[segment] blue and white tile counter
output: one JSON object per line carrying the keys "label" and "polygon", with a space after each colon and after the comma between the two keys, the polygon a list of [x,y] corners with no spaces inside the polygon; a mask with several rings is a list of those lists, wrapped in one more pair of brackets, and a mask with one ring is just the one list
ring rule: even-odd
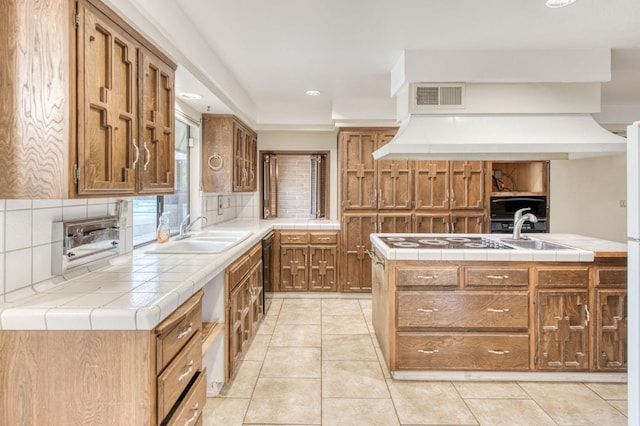
{"label": "blue and white tile counter", "polygon": [[315,230],[340,228],[339,221],[275,219],[255,221],[229,221],[206,229],[242,230],[253,232],[248,238],[226,252],[217,254],[147,254],[148,246],[135,250],[132,255],[115,258],[106,265],[77,277],[64,277],[34,285],[28,294],[6,295],[7,302],[0,305],[0,329],[11,330],[151,330],[192,295],[225,270],[232,262],[274,229],[304,229]]}

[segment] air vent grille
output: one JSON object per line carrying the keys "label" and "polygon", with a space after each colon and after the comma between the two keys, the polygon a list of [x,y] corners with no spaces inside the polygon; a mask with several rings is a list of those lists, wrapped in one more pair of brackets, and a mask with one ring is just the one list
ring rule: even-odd
{"label": "air vent grille", "polygon": [[416,105],[433,105],[431,106],[439,105],[439,87],[422,87],[420,86],[416,88]]}
{"label": "air vent grille", "polygon": [[433,109],[464,108],[464,84],[442,84],[438,85],[428,84],[416,84],[414,87],[414,103],[413,107],[418,110],[425,109]]}

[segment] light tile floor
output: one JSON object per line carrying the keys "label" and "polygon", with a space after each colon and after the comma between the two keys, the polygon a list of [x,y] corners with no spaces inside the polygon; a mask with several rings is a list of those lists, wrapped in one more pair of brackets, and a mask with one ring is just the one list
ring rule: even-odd
{"label": "light tile floor", "polygon": [[227,426],[260,424],[315,425],[526,425],[626,425],[627,384],[592,383],[488,382],[417,382],[392,380],[383,362],[371,323],[371,299],[272,299],[270,307],[233,381],[226,385],[218,397],[209,399],[205,408],[205,425],[223,425]]}

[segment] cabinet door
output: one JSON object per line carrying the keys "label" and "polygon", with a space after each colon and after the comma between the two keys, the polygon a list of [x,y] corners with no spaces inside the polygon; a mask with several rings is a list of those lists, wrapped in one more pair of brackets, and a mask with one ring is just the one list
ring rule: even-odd
{"label": "cabinet door", "polygon": [[244,191],[251,192],[256,191],[257,187],[257,137],[252,131],[246,131],[245,138],[245,154],[246,164],[246,177]]}
{"label": "cabinet door", "polygon": [[79,195],[98,194],[133,194],[136,189],[136,167],[141,167],[141,155],[137,124],[138,120],[137,77],[137,45],[129,36],[112,23],[96,13],[79,5],[82,23],[77,32],[78,60],[78,144],[77,149],[79,178],[77,191]]}
{"label": "cabinet door", "polygon": [[244,300],[245,294],[243,285],[238,285],[230,295],[229,306],[229,342],[228,365],[229,377],[232,377],[239,364],[242,354],[244,329],[243,326],[243,321],[246,315],[244,311]]}
{"label": "cabinet door", "polygon": [[627,365],[627,291],[622,289],[614,290],[596,290],[596,295],[595,299],[596,305],[595,322],[596,320],[595,341],[595,366],[597,370],[606,371],[626,371]]}
{"label": "cabinet door", "polygon": [[313,245],[309,247],[309,270],[310,274],[309,283],[309,289],[312,291],[337,291],[336,256],[337,250],[337,246],[317,246]]}
{"label": "cabinet door", "polygon": [[144,49],[140,49],[139,61],[140,65],[140,104],[141,109],[140,136],[138,146],[140,150],[141,178],[139,188],[140,193],[172,193],[174,189],[175,122],[174,105],[174,70]]}
{"label": "cabinet door", "polygon": [[444,214],[415,214],[414,221],[414,228],[413,232],[420,233],[448,233],[450,228],[450,215],[446,213]]}
{"label": "cabinet door", "polygon": [[377,145],[377,135],[375,131],[368,132],[343,132],[340,136],[341,175],[342,181],[342,208],[347,209],[376,209],[376,169],[373,154]]}
{"label": "cabinet door", "polygon": [[453,233],[483,233],[485,221],[483,213],[469,213],[463,214],[459,213],[451,214],[451,220],[450,231]]}
{"label": "cabinet door", "polygon": [[444,161],[421,160],[416,162],[415,171],[415,210],[445,209],[449,209],[449,188],[450,184],[449,171],[449,161]]}
{"label": "cabinet door", "polygon": [[408,209],[412,208],[413,189],[412,175],[413,161],[405,160],[386,160],[378,162],[378,189],[377,193],[378,203],[378,208],[383,209]]}
{"label": "cabinet door", "polygon": [[244,191],[247,179],[246,165],[244,156],[245,146],[245,132],[243,126],[234,120],[233,127],[233,192],[240,192]]}
{"label": "cabinet door", "polygon": [[541,370],[587,370],[589,365],[589,329],[588,290],[538,290],[536,300],[536,314],[537,368]]}
{"label": "cabinet door", "polygon": [[366,251],[371,249],[370,234],[376,232],[376,214],[359,215],[355,214],[345,213],[343,215],[342,234],[341,238],[342,244],[342,254],[340,264],[342,277],[341,282],[344,292],[370,292],[372,280],[371,261]]}
{"label": "cabinet door", "polygon": [[264,312],[263,299],[263,265],[262,261],[260,261],[254,265],[250,273],[250,282],[252,298],[251,308],[252,314],[252,334],[254,336],[263,317]]}
{"label": "cabinet door", "polygon": [[378,214],[378,225],[377,232],[384,233],[407,233],[411,232],[412,228],[411,221],[412,223],[411,213],[384,214],[380,213],[382,214]]}
{"label": "cabinet door", "polygon": [[484,191],[485,185],[484,178],[485,174],[484,169],[484,162],[480,161],[450,161],[451,187],[449,196],[451,209],[480,209],[484,208]]}
{"label": "cabinet door", "polygon": [[306,265],[307,261],[307,245],[280,245],[280,274],[279,291],[304,291],[308,290],[306,274],[307,275]]}

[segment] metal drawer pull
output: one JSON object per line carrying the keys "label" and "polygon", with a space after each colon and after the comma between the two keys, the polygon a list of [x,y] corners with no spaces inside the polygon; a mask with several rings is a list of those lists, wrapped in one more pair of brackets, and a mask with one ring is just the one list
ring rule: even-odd
{"label": "metal drawer pull", "polygon": [[301,239],[298,237],[288,237],[288,240],[293,241],[297,241]]}
{"label": "metal drawer pull", "polygon": [[487,275],[487,278],[491,279],[502,280],[507,279],[510,277],[507,275]]}
{"label": "metal drawer pull", "polygon": [[177,339],[179,340],[188,335],[192,332],[193,323],[191,322],[190,322],[187,329],[177,335]]}
{"label": "metal drawer pull", "polygon": [[508,354],[511,352],[508,350],[488,350],[488,353],[498,355],[503,355]]}
{"label": "metal drawer pull", "polygon": [[587,305],[582,305],[584,306],[586,315],[585,326],[587,326],[590,320],[590,313]]}
{"label": "metal drawer pull", "polygon": [[501,313],[505,313],[510,311],[510,309],[508,308],[498,309],[492,308],[488,308],[487,310],[488,312]]}
{"label": "metal drawer pull", "polygon": [[329,237],[318,237],[317,239],[322,241],[326,241],[330,239]]}
{"label": "metal drawer pull", "polygon": [[436,279],[440,277],[437,275],[419,275],[415,277],[419,279]]}
{"label": "metal drawer pull", "polygon": [[419,349],[418,351],[419,353],[428,354],[434,354],[439,352],[440,351],[436,349],[432,350],[425,350]]}
{"label": "metal drawer pull", "polygon": [[375,265],[382,265],[383,269],[385,267],[385,263],[384,260],[378,260],[378,259],[375,255],[374,251],[372,250],[365,250],[365,253],[369,255]]}
{"label": "metal drawer pull", "polygon": [[146,160],[143,166],[143,170],[146,171],[151,159],[151,154],[148,148],[147,149],[146,141],[143,142],[143,147],[146,153]]}
{"label": "metal drawer pull", "polygon": [[178,381],[182,381],[183,380],[191,374],[193,370],[193,361],[190,361],[187,365],[189,366],[188,370],[179,376]]}
{"label": "metal drawer pull", "polygon": [[135,158],[132,164],[132,169],[135,169],[137,164],[139,160],[140,152],[138,146],[137,146],[135,138],[133,139],[132,140],[132,144],[135,149]]}
{"label": "metal drawer pull", "polygon": [[184,426],[188,426],[189,425],[193,422],[196,421],[199,416],[199,405],[197,402],[194,408],[194,413],[192,417],[187,420],[184,424]]}
{"label": "metal drawer pull", "polygon": [[437,312],[440,310],[436,308],[418,308],[417,310],[418,312],[429,313]]}

